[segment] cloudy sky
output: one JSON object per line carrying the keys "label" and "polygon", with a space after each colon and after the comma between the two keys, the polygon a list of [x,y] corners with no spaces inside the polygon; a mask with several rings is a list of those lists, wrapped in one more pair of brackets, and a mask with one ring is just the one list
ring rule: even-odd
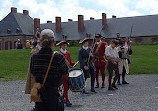
{"label": "cloudy sky", "polygon": [[61,16],[63,22],[70,18],[70,19],[77,20],[77,15],[81,14],[84,15],[84,19],[90,19],[88,18],[93,17],[96,19],[100,19],[101,17],[101,13],[103,12],[107,13],[109,19],[112,15],[116,15],[118,17],[137,16],[144,15],[158,14],[158,0],[0,0],[0,20],[2,20],[10,11],[10,7],[17,7],[19,12],[21,13],[23,9],[29,10],[31,17],[36,18],[40,18],[42,23],[44,23],[48,20],[52,20],[54,23],[55,19],[55,16]]}

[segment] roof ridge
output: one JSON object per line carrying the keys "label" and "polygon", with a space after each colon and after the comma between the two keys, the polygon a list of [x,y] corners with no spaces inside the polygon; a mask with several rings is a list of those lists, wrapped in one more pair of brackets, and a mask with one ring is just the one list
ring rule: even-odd
{"label": "roof ridge", "polygon": [[[151,15],[145,15],[135,16],[125,17],[111,18],[107,18],[107,20],[115,19],[119,19],[130,18],[143,17],[154,16],[158,16],[158,14],[155,14]],[[77,22],[79,21],[74,21],[68,22],[70,21],[66,21],[64,22],[60,22],[63,23],[72,23]],[[87,21],[91,21],[94,22],[92,21],[103,20],[101,19],[95,19],[93,20],[84,20],[85,22]],[[47,24],[49,23],[40,23],[43,25]],[[55,22],[51,23],[48,24],[55,24]]]}

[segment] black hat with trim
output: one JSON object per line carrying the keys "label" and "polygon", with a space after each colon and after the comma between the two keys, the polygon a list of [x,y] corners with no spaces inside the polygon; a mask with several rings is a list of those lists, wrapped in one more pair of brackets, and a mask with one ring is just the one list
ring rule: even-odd
{"label": "black hat with trim", "polygon": [[88,38],[84,38],[86,39],[80,40],[79,44],[83,44],[91,39]]}
{"label": "black hat with trim", "polygon": [[107,38],[103,37],[100,39],[104,40]]}
{"label": "black hat with trim", "polygon": [[68,42],[64,40],[62,41],[61,41],[57,44],[56,45],[56,46],[60,46],[65,44],[68,45]]}
{"label": "black hat with trim", "polygon": [[103,36],[100,34],[95,34],[95,38],[101,38]]}

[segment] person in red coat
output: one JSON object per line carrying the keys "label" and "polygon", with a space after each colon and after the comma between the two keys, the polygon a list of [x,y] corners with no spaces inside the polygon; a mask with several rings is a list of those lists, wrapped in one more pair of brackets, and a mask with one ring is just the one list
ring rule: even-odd
{"label": "person in red coat", "polygon": [[[71,61],[70,52],[69,53],[66,49],[68,44],[67,41],[62,41],[58,43],[57,46],[60,46],[60,51],[59,52],[64,55],[65,58],[68,66],[70,69],[70,67],[76,65],[74,64],[76,63]],[[66,106],[71,107],[69,106],[73,106],[72,105],[69,100],[68,97],[68,92],[69,88],[68,79],[69,74],[66,75],[68,76],[62,76],[63,88],[64,88],[63,93],[63,98],[65,101]]]}
{"label": "person in red coat", "polygon": [[99,71],[101,72],[102,78],[102,87],[100,88],[105,88],[105,70],[106,62],[105,53],[105,49],[108,45],[106,42],[102,42],[101,39],[102,36],[100,34],[96,34],[98,35],[95,35],[96,42],[93,44],[93,48],[94,60],[95,70],[96,68],[95,72],[96,80],[96,87],[94,88],[99,88]]}

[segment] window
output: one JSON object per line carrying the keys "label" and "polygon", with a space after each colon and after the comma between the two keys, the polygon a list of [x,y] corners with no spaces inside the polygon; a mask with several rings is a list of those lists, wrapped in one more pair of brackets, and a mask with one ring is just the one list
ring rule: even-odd
{"label": "window", "polygon": [[20,33],[20,29],[18,27],[16,30],[16,33]]}
{"label": "window", "polygon": [[158,37],[154,37],[153,39],[152,37],[152,42],[158,42]]}
{"label": "window", "polygon": [[11,31],[9,28],[7,31],[8,34],[12,32]]}

